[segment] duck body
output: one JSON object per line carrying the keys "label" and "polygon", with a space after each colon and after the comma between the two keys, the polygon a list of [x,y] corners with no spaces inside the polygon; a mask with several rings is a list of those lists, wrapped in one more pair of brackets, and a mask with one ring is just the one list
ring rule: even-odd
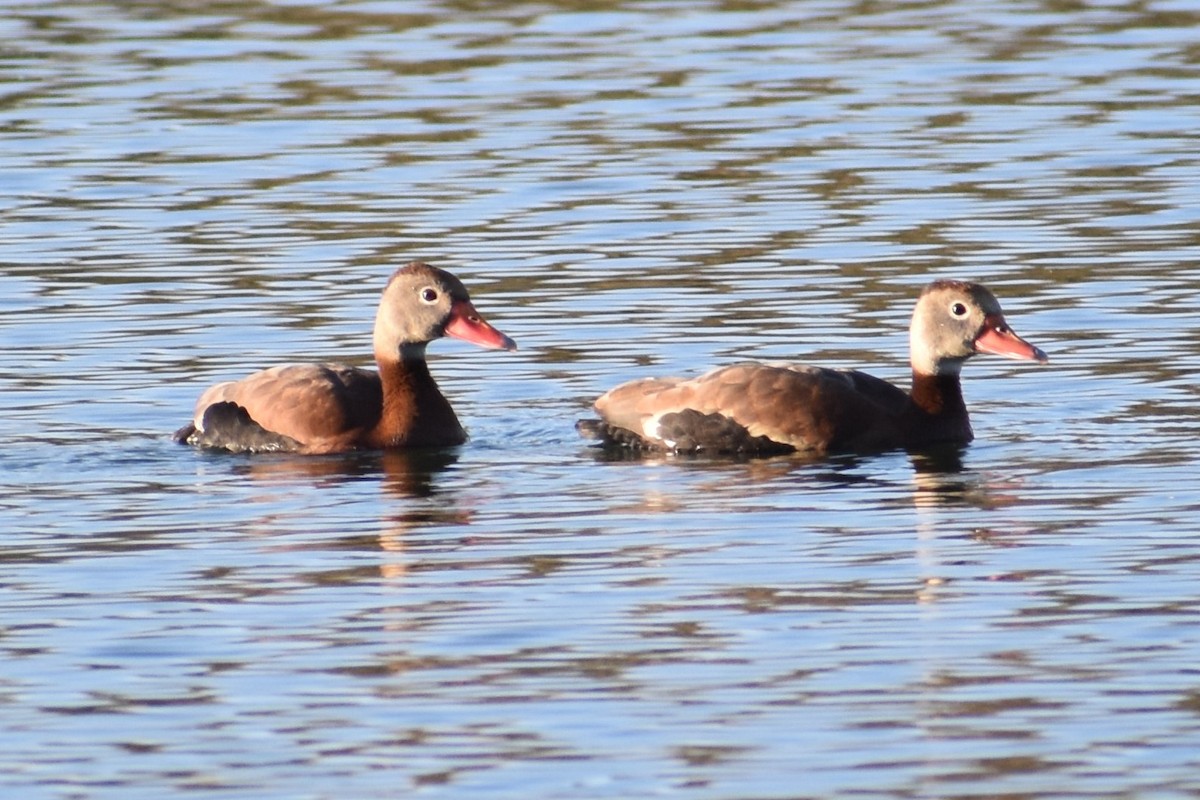
{"label": "duck body", "polygon": [[1007,327],[997,301],[985,287],[965,282],[936,281],[922,292],[909,332],[913,379],[911,392],[862,371],[784,364],[746,363],[717,368],[695,378],[659,378],[631,381],[603,394],[594,405],[601,419],[580,421],[580,431],[609,445],[677,452],[773,453],[799,451],[809,453],[870,452],[972,441],[973,435],[958,375],[963,361],[978,352],[990,352],[1014,358],[1047,361],[1044,353],[1021,339]]}
{"label": "duck body", "polygon": [[317,454],[369,449],[451,446],[466,442],[466,432],[430,373],[425,356],[427,342],[447,334],[489,348],[515,349],[515,343],[478,316],[462,284],[451,274],[416,261],[397,271],[387,285],[377,313],[374,337],[377,372],[337,363],[281,365],[262,370],[242,379],[216,384],[200,394],[192,421],[175,432],[176,441],[205,448],[244,452],[292,452]]}

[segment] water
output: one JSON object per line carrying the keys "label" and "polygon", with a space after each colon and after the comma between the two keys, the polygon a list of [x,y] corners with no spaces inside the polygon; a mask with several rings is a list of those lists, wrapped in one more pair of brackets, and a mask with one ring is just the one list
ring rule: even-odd
{"label": "water", "polygon": [[[25,798],[640,797],[1200,797],[1200,568],[1196,374],[1200,360],[1196,11],[1187,3],[454,3],[429,3],[123,4],[9,2],[0,28],[0,408],[0,795]],[[1052,356],[1046,368],[980,357],[964,371],[977,442],[940,460],[897,453],[827,459],[604,458],[573,433],[595,395],[623,380],[755,358],[855,366],[905,381],[907,319],[919,286],[935,277],[979,278],[997,292],[1015,329]],[[308,458],[205,455],[169,442],[203,386],[276,362],[331,359],[367,364],[375,301],[391,268],[416,257],[456,271],[488,318],[522,345],[516,354],[434,343],[432,366],[473,439],[452,452]]]}

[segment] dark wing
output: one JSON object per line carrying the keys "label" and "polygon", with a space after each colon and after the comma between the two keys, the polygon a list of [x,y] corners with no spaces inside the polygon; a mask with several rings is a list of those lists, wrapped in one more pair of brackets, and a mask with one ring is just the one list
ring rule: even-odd
{"label": "dark wing", "polygon": [[222,401],[208,406],[204,411],[201,428],[197,429],[195,425],[187,426],[176,434],[177,440],[199,447],[221,449],[233,452],[294,452],[302,449],[301,443],[289,437],[266,430],[252,419],[246,409],[232,402]]}
{"label": "dark wing", "polygon": [[607,446],[635,450],[654,450],[671,449],[677,452],[703,452],[768,454],[792,452],[795,448],[790,445],[772,441],[767,436],[754,436],[742,425],[719,413],[704,414],[691,408],[675,412],[669,412],[658,418],[657,436],[651,439],[601,420],[578,420],[575,428],[585,437],[598,440]]}

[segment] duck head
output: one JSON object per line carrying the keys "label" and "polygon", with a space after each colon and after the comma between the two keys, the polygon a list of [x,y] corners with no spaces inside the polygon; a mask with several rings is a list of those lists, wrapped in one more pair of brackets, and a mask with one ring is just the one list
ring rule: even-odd
{"label": "duck head", "polygon": [[1015,359],[1045,363],[1049,360],[1046,354],[1017,335],[1006,322],[999,303],[991,292],[982,285],[960,281],[938,280],[925,287],[918,301],[910,327],[910,352],[913,371],[918,374],[935,375],[957,375],[966,360],[977,353],[989,353]]}
{"label": "duck head", "polygon": [[490,325],[475,309],[464,286],[458,278],[448,272],[420,262],[412,262],[394,273],[384,291],[377,313],[375,328],[375,349],[377,354],[395,355],[400,352],[415,356],[423,354],[425,345],[432,340],[446,336],[462,339],[485,348],[513,350],[517,347],[513,340]]}

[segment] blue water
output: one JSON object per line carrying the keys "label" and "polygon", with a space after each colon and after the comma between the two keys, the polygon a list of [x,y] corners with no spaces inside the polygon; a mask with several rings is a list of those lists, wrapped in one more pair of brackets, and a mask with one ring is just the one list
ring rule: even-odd
{"label": "blue water", "polygon": [[[1200,795],[1200,577],[1197,371],[1200,367],[1195,36],[1200,18],[1189,5],[723,3],[102,5],[50,1],[9,3],[0,32],[0,529],[0,795],[25,798],[289,797],[688,798],[880,797],[1189,798]],[[897,453],[827,459],[605,458],[572,429],[597,395],[621,381],[755,358],[855,367],[905,382],[908,317],[920,286],[936,276],[979,279],[995,289],[1015,330],[1051,354],[1047,367],[979,357],[963,373],[977,439],[949,462]],[[482,312],[522,348],[505,354],[445,340],[430,346],[431,365],[473,439],[450,452],[306,458],[202,454],[169,441],[204,386],[278,362],[334,359],[367,366],[374,304],[391,269],[417,257],[457,272]]]}

